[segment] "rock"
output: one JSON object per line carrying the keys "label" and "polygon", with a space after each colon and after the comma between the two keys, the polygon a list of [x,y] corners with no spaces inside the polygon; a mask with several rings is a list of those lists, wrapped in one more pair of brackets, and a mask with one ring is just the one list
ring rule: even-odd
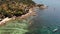
{"label": "rock", "polygon": [[0,21],[2,20],[1,18]]}
{"label": "rock", "polygon": [[48,7],[47,5],[41,4],[36,5],[41,9],[44,9]]}
{"label": "rock", "polygon": [[13,18],[9,18],[7,17],[1,21],[0,24],[0,25],[3,24],[12,19]]}

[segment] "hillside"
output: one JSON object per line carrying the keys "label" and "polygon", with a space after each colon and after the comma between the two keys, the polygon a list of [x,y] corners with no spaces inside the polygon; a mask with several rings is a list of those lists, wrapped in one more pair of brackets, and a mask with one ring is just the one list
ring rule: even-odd
{"label": "hillside", "polygon": [[[5,21],[3,19],[7,20],[4,18],[8,17],[11,18],[11,17],[15,18],[12,16],[14,16],[18,18],[18,19],[7,21],[5,22],[0,22],[0,34],[24,34],[30,31],[28,30],[29,22],[30,18],[29,18],[26,20],[22,20],[17,17],[19,16],[26,14],[27,15],[26,13],[28,13],[30,8],[34,5],[36,4],[31,0],[0,0],[0,21],[2,18],[2,21]],[[31,15],[31,12],[30,13]]]}
{"label": "hillside", "polygon": [[[10,17],[15,16],[20,16],[24,14],[28,13],[28,11],[30,7],[30,5],[34,5],[35,3],[31,0],[0,0],[0,18]],[[27,10],[26,11],[26,9],[27,9]]]}

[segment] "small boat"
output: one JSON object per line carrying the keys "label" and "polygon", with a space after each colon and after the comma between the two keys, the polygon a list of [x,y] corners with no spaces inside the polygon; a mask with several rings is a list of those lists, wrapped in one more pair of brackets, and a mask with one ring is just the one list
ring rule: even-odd
{"label": "small boat", "polygon": [[55,32],[59,29],[57,28],[52,31]]}

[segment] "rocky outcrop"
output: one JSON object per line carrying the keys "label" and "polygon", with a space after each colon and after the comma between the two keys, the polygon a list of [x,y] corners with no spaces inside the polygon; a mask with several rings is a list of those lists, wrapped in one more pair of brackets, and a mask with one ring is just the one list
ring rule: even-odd
{"label": "rocky outcrop", "polygon": [[49,6],[47,6],[43,4],[37,4],[37,8],[38,7],[41,9],[45,9]]}
{"label": "rocky outcrop", "polygon": [[0,25],[1,25],[7,22],[8,21],[9,21],[13,18],[9,18],[8,17],[4,18],[1,22],[0,20]]}

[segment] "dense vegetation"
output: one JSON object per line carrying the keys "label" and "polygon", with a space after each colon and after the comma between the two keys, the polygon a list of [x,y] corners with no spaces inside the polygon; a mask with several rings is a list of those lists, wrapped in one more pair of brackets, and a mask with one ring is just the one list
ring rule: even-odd
{"label": "dense vegetation", "polygon": [[[29,9],[30,7],[28,6],[36,4],[31,0],[0,0],[0,20],[2,17],[2,19],[6,17],[19,16],[20,16],[27,13],[29,11],[25,11],[25,9]],[[19,20],[12,20],[8,22],[7,23],[2,25],[2,27],[0,24],[0,34],[24,34],[29,31],[27,30],[29,29],[27,29],[29,25],[28,20],[21,20],[23,21]]]}
{"label": "dense vegetation", "polygon": [[35,4],[32,0],[0,0],[0,18],[10,17],[15,16],[20,16],[27,13],[29,11],[25,11],[25,9],[29,9],[29,6]]}

